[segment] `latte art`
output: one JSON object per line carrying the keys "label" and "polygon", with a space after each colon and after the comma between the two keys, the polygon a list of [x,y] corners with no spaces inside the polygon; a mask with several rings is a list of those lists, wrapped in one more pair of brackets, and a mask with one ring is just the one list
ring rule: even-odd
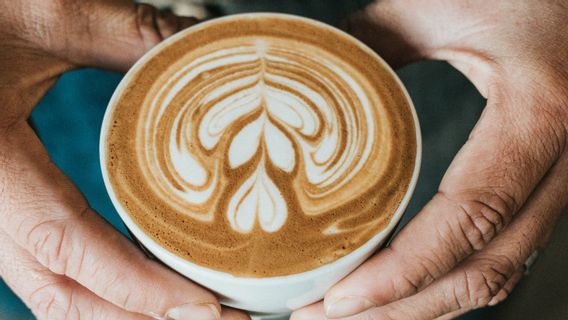
{"label": "latte art", "polygon": [[[295,191],[305,190],[305,205],[302,213],[308,215],[321,214],[352,199],[347,197],[339,199],[334,194],[359,172],[369,158],[372,148],[381,146],[374,140],[375,114],[361,85],[350,74],[356,73],[347,65],[338,66],[337,59],[318,48],[305,45],[302,52],[286,49],[286,41],[281,39],[242,40],[238,46],[208,53],[192,61],[178,71],[153,94],[149,94],[141,110],[143,116],[139,133],[139,160],[150,186],[166,201],[176,204],[178,210],[200,221],[212,221],[216,208],[212,203],[227,187],[222,180],[223,170],[232,170],[243,167],[251,167],[244,179],[235,180],[237,189],[228,194],[229,202],[225,212],[232,228],[241,233],[251,232],[256,223],[266,232],[275,232],[285,224],[289,211],[281,189],[291,187],[285,184],[279,186],[268,173],[272,170],[278,170],[298,180]],[[353,189],[350,197],[358,197],[363,190]],[[308,52],[318,54],[309,57]]]}
{"label": "latte art", "polygon": [[137,71],[131,85],[118,100],[108,140],[108,171],[113,188],[122,204],[138,225],[162,245],[190,261],[218,270],[241,276],[271,276],[302,272],[335,260],[362,245],[386,225],[408,188],[416,153],[416,142],[411,110],[395,80],[366,48],[321,26],[316,27],[302,20],[291,22],[274,18],[248,18],[241,21],[211,23],[194,29],[156,54]]}

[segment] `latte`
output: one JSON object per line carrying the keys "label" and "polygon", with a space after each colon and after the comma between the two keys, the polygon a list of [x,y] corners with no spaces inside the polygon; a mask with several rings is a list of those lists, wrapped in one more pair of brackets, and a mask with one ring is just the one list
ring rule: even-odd
{"label": "latte", "polygon": [[192,28],[172,41],[137,68],[128,85],[117,98],[106,140],[106,168],[112,188],[122,206],[140,228],[162,246],[193,263],[242,277],[269,277],[304,272],[336,260],[359,247],[386,226],[406,193],[414,170],[417,144],[412,110],[400,85],[388,69],[368,48],[335,29],[309,20],[283,16],[245,15],[235,19],[212,21]]}

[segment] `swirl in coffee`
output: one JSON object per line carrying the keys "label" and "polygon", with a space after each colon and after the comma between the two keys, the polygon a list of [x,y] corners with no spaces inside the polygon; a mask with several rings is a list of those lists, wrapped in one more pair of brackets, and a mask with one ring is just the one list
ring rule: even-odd
{"label": "swirl in coffee", "polygon": [[211,22],[192,28],[157,52],[134,71],[129,85],[118,98],[107,140],[107,166],[112,187],[122,205],[137,224],[163,246],[192,262],[217,270],[248,277],[265,277],[303,272],[333,261],[356,249],[385,227],[407,190],[413,172],[416,153],[416,135],[410,106],[396,80],[367,48],[345,35],[328,27],[302,19],[260,15]]}

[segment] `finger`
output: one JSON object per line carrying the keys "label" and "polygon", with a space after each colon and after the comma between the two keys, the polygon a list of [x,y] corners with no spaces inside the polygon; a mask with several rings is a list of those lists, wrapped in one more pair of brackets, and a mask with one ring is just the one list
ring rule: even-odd
{"label": "finger", "polygon": [[251,318],[245,312],[231,308],[227,307],[223,307],[222,311],[222,315],[221,319],[226,320],[250,320]]}
{"label": "finger", "polygon": [[510,222],[513,216],[561,153],[562,143],[555,143],[564,130],[562,125],[541,111],[544,103],[531,100],[523,92],[514,97],[504,89],[494,94],[469,139],[456,156],[443,179],[437,194],[393,241],[390,247],[382,251],[329,291],[325,298],[325,306],[328,316],[343,316],[332,309],[349,310],[348,314],[358,312],[373,305],[381,305],[408,296],[446,273],[467,256],[481,249]]}
{"label": "finger", "polygon": [[67,59],[79,65],[92,66],[113,69],[122,71],[126,70],[143,54],[158,43],[178,31],[179,31],[198,22],[195,18],[177,16],[170,12],[161,12],[153,6],[146,4],[140,4],[127,0],[105,0],[101,1],[83,1],[79,6],[82,9],[74,11],[72,16],[66,17],[68,33],[70,38],[65,48],[55,48],[59,53],[65,55]]}
{"label": "finger", "polygon": [[[515,272],[507,281],[503,287],[493,298],[488,304],[488,306],[492,306],[505,300],[510,293],[511,293],[513,289],[523,276],[525,270],[524,266]],[[463,309],[460,309],[453,311],[444,315],[440,317],[436,318],[436,320],[448,320],[455,319],[459,316],[464,314],[468,311]]]}
{"label": "finger", "polygon": [[2,278],[15,293],[23,299],[26,304],[39,319],[91,319],[95,320],[118,319],[132,320],[137,319],[151,319],[143,315],[127,312],[93,294],[73,281],[62,276],[54,274],[40,264],[26,251],[15,244],[4,232],[0,231],[0,274]]}
{"label": "finger", "polygon": [[451,313],[462,313],[502,301],[518,281],[525,262],[535,250],[542,248],[547,240],[561,211],[568,203],[568,196],[565,187],[568,182],[568,157],[554,166],[524,206],[519,215],[503,233],[498,236],[483,250],[472,255],[455,269],[420,292],[407,298],[373,309],[362,315],[381,319],[433,319]]}
{"label": "finger", "polygon": [[169,37],[179,31],[198,23],[198,19],[193,17],[180,17],[175,14],[170,10],[163,10],[158,13],[156,20],[156,26],[162,40]]}
{"label": "finger", "polygon": [[293,312],[289,320],[324,320],[328,319],[325,316],[322,302],[318,302]]}
{"label": "finger", "polygon": [[524,275],[525,269],[526,268],[522,267],[516,271],[507,281],[504,285],[493,298],[489,301],[488,306],[494,306],[500,303],[506,299]]}
{"label": "finger", "polygon": [[0,144],[0,154],[5,155],[0,173],[3,189],[1,194],[0,211],[1,229],[42,264],[53,272],[73,279],[99,296],[129,311],[162,316],[169,315],[175,319],[185,319],[196,313],[207,313],[211,319],[219,319],[220,307],[215,297],[204,289],[156,262],[150,260],[128,240],[90,209],[80,193],[49,159],[37,138],[27,124],[21,124],[2,137],[7,141]]}

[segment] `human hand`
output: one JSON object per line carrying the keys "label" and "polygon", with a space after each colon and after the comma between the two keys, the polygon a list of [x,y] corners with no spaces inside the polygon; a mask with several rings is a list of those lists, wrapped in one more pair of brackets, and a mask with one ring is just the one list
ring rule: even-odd
{"label": "human hand", "polygon": [[79,66],[95,66],[125,71],[141,55],[164,38],[196,22],[193,18],[180,18],[168,13],[161,13],[147,5],[136,5],[130,1],[52,0],[33,1],[29,0],[16,1],[0,0],[0,120],[0,246],[0,276],[25,302],[39,319],[189,319],[194,320],[219,319],[249,319],[244,313],[221,308],[214,295],[156,262],[148,259],[131,243],[89,208],[88,204],[79,191],[51,161],[43,146],[26,121],[32,109],[61,73]]}
{"label": "human hand", "polygon": [[388,0],[376,2],[350,18],[345,26],[348,31],[368,44],[396,67],[420,59],[446,60],[470,79],[487,101],[484,111],[468,140],[450,165],[436,195],[395,238],[390,246],[381,251],[326,293],[324,301],[295,312],[291,319],[350,319],[450,319],[476,308],[494,305],[505,299],[522,275],[526,259],[545,244],[559,214],[568,201],[568,156],[566,152],[568,133],[568,8],[563,1],[501,1]]}

